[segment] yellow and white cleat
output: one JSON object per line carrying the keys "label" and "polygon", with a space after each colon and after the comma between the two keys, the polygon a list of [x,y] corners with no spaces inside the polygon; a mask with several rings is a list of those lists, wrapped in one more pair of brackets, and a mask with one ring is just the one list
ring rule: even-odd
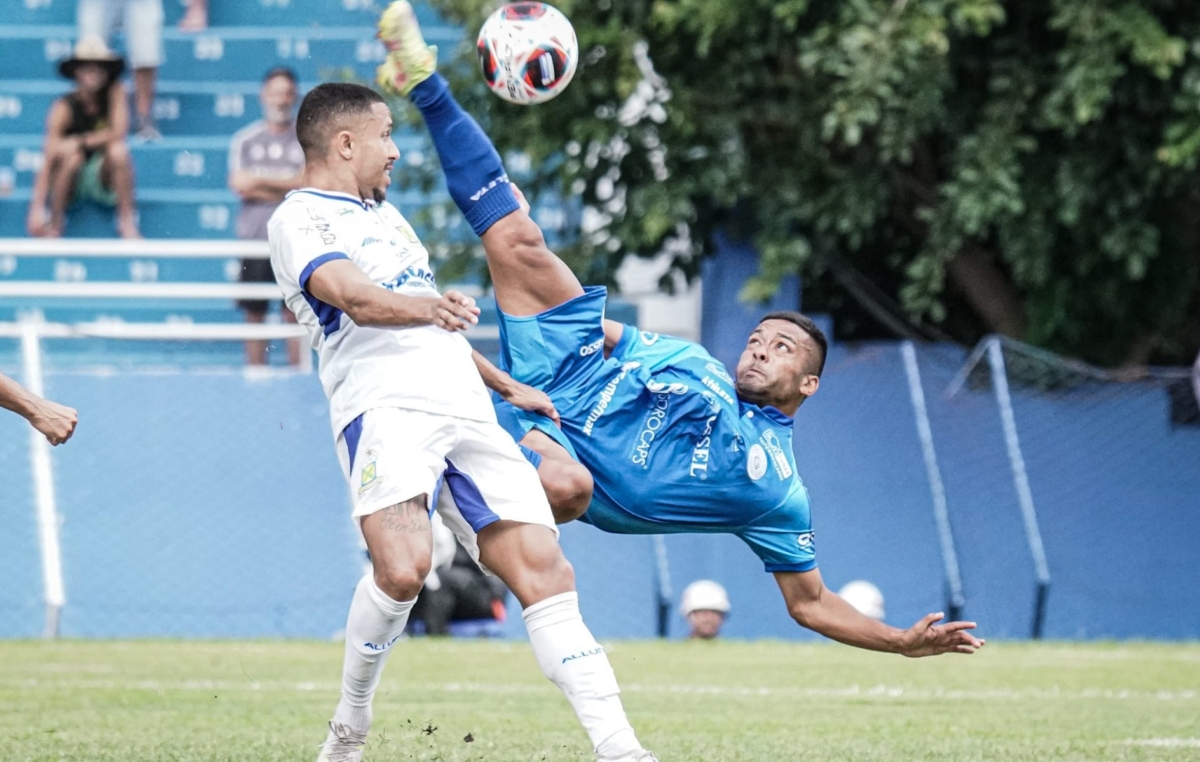
{"label": "yellow and white cleat", "polygon": [[408,0],[397,0],[389,5],[380,17],[377,36],[389,51],[387,58],[377,69],[376,83],[389,93],[406,98],[414,87],[431,76],[436,69],[436,59],[437,47],[426,44],[414,11]]}

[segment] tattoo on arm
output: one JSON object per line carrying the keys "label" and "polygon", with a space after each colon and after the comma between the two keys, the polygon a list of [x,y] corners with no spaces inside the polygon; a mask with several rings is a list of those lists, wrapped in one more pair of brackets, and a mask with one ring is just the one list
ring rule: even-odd
{"label": "tattoo on arm", "polygon": [[425,533],[430,531],[426,500],[426,495],[421,495],[381,510],[381,526],[383,530],[409,534]]}

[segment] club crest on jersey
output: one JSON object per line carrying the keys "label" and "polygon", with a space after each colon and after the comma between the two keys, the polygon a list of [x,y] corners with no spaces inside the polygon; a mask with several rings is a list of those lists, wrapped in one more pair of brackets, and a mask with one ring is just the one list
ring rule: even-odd
{"label": "club crest on jersey", "polygon": [[780,480],[784,480],[791,477],[794,474],[792,468],[788,461],[786,454],[780,442],[773,431],[768,430],[764,432],[760,438],[760,442],[769,454],[776,468]]}
{"label": "club crest on jersey", "polygon": [[403,222],[394,226],[397,232],[410,243],[418,243],[418,237],[413,229],[407,223]]}
{"label": "club crest on jersey", "polygon": [[767,456],[763,447],[759,444],[754,444],[749,449],[747,459],[747,473],[750,479],[756,481],[760,479],[765,475],[767,468]]}
{"label": "club crest on jersey", "polygon": [[361,473],[360,493],[380,483],[381,479],[378,475],[377,468],[377,461],[374,460],[364,466]]}

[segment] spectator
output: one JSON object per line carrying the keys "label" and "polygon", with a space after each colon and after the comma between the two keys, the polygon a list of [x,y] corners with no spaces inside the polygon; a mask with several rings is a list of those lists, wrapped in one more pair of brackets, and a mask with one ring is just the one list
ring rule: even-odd
{"label": "spectator", "polygon": [[191,0],[188,6],[188,10],[179,22],[178,27],[181,31],[190,32],[197,32],[205,30],[208,25],[208,0]]}
{"label": "spectator", "polygon": [[690,629],[689,638],[709,640],[717,638],[731,608],[727,592],[719,583],[709,580],[697,580],[688,585],[681,598],[680,614],[688,621]]}
{"label": "spectator", "polygon": [[109,44],[118,27],[122,32],[126,51],[134,71],[135,107],[137,120],[136,137],[142,141],[158,140],[161,136],[154,123],[153,104],[156,88],[157,70],[163,61],[163,0],[77,0],[77,23],[80,38],[95,36]]}
{"label": "spectator", "polygon": [[16,382],[0,373],[0,407],[13,411],[26,418],[33,427],[46,438],[49,443],[56,446],[67,441],[73,434],[77,424],[78,417],[75,409],[44,399],[27,390]]}
{"label": "spectator", "polygon": [[[296,136],[294,110],[297,100],[297,82],[295,74],[287,68],[273,68],[265,75],[260,92],[263,118],[238,131],[233,137],[229,153],[229,187],[242,198],[242,203],[236,225],[237,237],[246,240],[267,240],[267,222],[287,193],[299,187],[304,169],[304,155]],[[275,282],[269,259],[248,259],[243,261],[240,280],[244,282]],[[248,323],[264,323],[269,304],[265,299],[239,302]],[[267,342],[258,340],[246,342],[247,362],[252,365],[266,365]],[[288,340],[289,364],[300,364],[301,340]],[[295,316],[281,302],[280,309],[285,321],[295,323]]]}
{"label": "spectator", "polygon": [[[66,209],[73,200],[89,200],[107,206],[116,206],[118,234],[123,238],[139,238],[134,199],[133,171],[130,153],[125,139],[128,130],[129,114],[124,87],[118,79],[124,68],[123,60],[111,52],[99,37],[84,37],[77,44],[71,57],[59,63],[61,75],[75,81],[75,89],[52,103],[47,117],[43,164],[35,177],[27,223],[28,233],[33,236],[58,237],[63,233]],[[50,206],[49,218],[46,212],[47,200]]]}
{"label": "spectator", "polygon": [[[450,635],[452,623],[485,623],[493,626],[504,621],[507,590],[499,580],[484,573],[435,513],[431,523],[434,544],[431,570],[412,610],[409,627],[429,635]],[[488,634],[489,630],[485,625],[465,629],[472,634]]]}

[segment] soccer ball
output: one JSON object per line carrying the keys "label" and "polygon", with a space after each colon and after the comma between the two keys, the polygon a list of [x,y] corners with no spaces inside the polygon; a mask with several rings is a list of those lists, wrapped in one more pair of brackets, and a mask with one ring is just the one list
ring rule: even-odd
{"label": "soccer ball", "polygon": [[485,21],[478,36],[477,48],[484,80],[491,91],[506,101],[527,105],[546,102],[561,93],[573,78],[578,61],[578,42],[572,25],[560,11],[542,2],[516,2],[501,7]]}

